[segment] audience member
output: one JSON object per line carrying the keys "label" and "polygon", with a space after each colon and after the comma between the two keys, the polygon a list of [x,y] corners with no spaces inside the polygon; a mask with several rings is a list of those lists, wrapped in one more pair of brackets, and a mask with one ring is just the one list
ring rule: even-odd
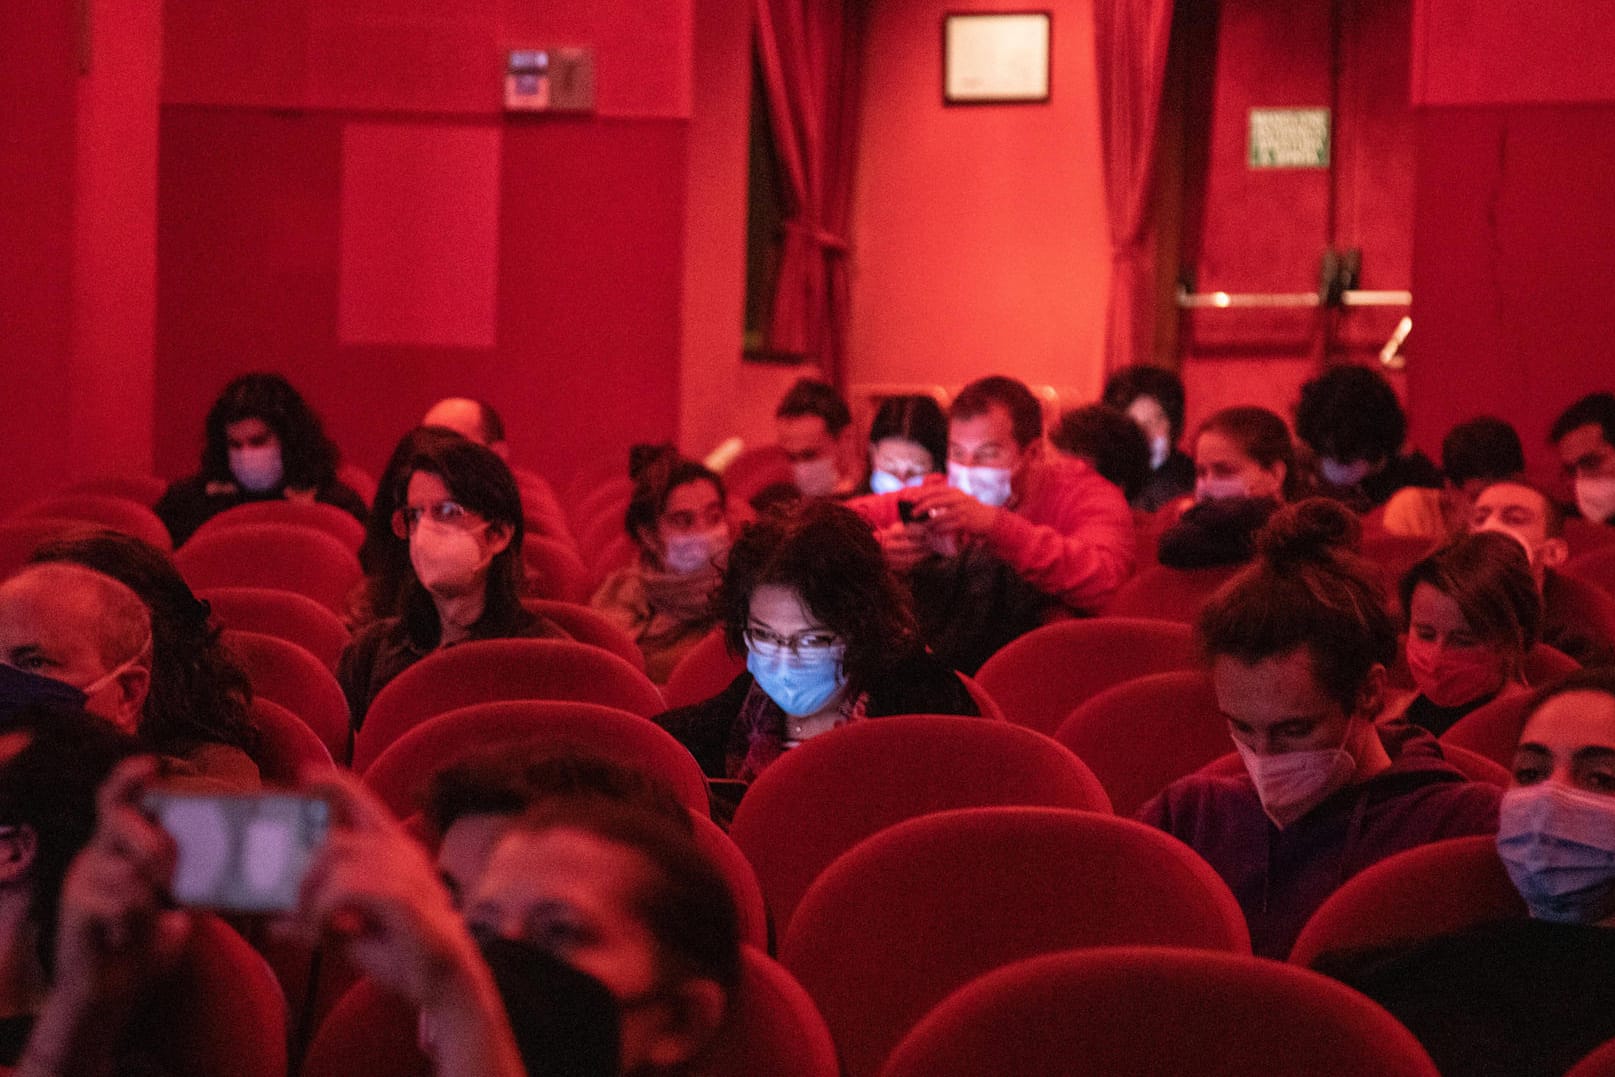
{"label": "audience member", "polygon": [[1442,474],[1428,458],[1416,450],[1402,453],[1407,420],[1393,388],[1379,373],[1366,367],[1341,364],[1304,383],[1296,413],[1296,433],[1315,455],[1320,490],[1362,512],[1385,503],[1396,490],[1411,486],[1438,488],[1442,485]]}
{"label": "audience member", "polygon": [[195,596],[166,554],[135,538],[112,531],[100,531],[50,542],[36,550],[30,560],[36,564],[77,565],[117,581],[135,593],[148,611],[151,643],[149,679],[135,731],[148,747],[174,762],[182,762],[200,777],[244,789],[257,787],[260,775],[253,757],[259,742],[249,713],[252,691],[248,676],[221,641],[222,630],[211,621],[208,604]]}
{"label": "audience member", "polygon": [[1384,507],[1381,523],[1386,533],[1447,541],[1466,531],[1475,496],[1490,483],[1519,478],[1525,470],[1523,448],[1515,428],[1499,418],[1483,416],[1459,424],[1450,430],[1442,442],[1441,467],[1445,483],[1439,491],[1423,487],[1405,487],[1393,494]]}
{"label": "audience member", "polygon": [[447,429],[490,449],[503,460],[509,460],[509,450],[502,418],[493,406],[484,401],[461,397],[451,397],[439,401],[431,407],[421,419],[420,427],[434,427]]}
{"label": "audience member", "polygon": [[521,637],[569,638],[563,630],[521,605],[523,516],[515,482],[507,466],[490,450],[460,437],[419,448],[401,472],[391,496],[400,507],[393,515],[394,533],[408,542],[412,570],[399,599],[400,614],[364,626],[341,655],[337,672],[357,728],[377,692],[399,674],[430,653],[467,640]]}
{"label": "audience member", "polygon": [[1306,920],[1341,882],[1390,854],[1442,838],[1494,832],[1498,790],[1469,780],[1445,761],[1435,740],[1414,726],[1377,726],[1385,700],[1387,667],[1395,657],[1397,629],[1371,570],[1346,550],[1358,538],[1358,523],[1340,505],[1311,498],[1280,510],[1258,536],[1258,559],[1216,593],[1202,613],[1197,630],[1209,660],[1215,692],[1246,770],[1235,778],[1201,773],[1177,781],[1140,810],[1139,818],[1186,842],[1210,863],[1230,886],[1245,913],[1257,955],[1283,958]]}
{"label": "audience member", "polygon": [[1524,480],[1494,483],[1477,494],[1469,526],[1475,531],[1495,531],[1513,537],[1525,549],[1543,606],[1542,641],[1588,667],[1615,663],[1615,600],[1595,585],[1557,571],[1569,554],[1563,537],[1564,515],[1558,504],[1543,490]]}
{"label": "audience member", "polygon": [[1478,533],[1461,537],[1417,563],[1401,578],[1399,591],[1407,635],[1405,656],[1417,690],[1398,715],[1438,737],[1465,715],[1494,699],[1526,691],[1523,667],[1527,655],[1538,640],[1541,621],[1541,601],[1520,543],[1500,535]]}
{"label": "audience member", "polygon": [[1119,369],[1108,378],[1102,396],[1102,402],[1124,412],[1135,421],[1148,439],[1151,477],[1137,497],[1129,499],[1135,509],[1146,512],[1153,512],[1192,492],[1195,484],[1194,462],[1178,448],[1185,422],[1185,393],[1181,379],[1172,371],[1145,363]]}
{"label": "audience member", "polygon": [[775,413],[778,444],[790,460],[798,492],[805,497],[846,497],[855,493],[863,479],[863,456],[848,405],[834,388],[823,382],[803,377],[793,385],[778,405]]}
{"label": "audience member", "polygon": [[319,419],[297,392],[280,374],[257,373],[240,376],[227,385],[207,415],[200,473],[172,484],[154,507],[178,547],[203,523],[224,510],[251,501],[286,499],[331,503],[363,521],[366,510],[362,497],[337,479],[338,451],[323,430]]}
{"label": "audience member", "polygon": [[1559,452],[1566,472],[1573,480],[1576,504],[1583,518],[1594,524],[1608,524],[1615,521],[1615,393],[1597,392],[1586,395],[1567,408],[1553,423],[1549,438]]}
{"label": "audience member", "polygon": [[1301,481],[1288,428],[1280,416],[1261,407],[1232,407],[1216,412],[1202,424],[1195,438],[1195,474],[1194,501],[1158,539],[1158,559],[1162,565],[1187,569],[1246,563],[1255,555],[1255,535],[1278,507],[1295,493]]}
{"label": "audience member", "polygon": [[[75,691],[53,696],[91,711],[174,761],[195,776],[235,786],[256,787],[259,772],[245,749],[255,741],[245,710],[248,689],[239,670],[215,647],[192,653],[165,649],[159,662],[155,643],[159,618],[165,644],[201,643],[207,628],[173,621],[164,596],[149,608],[137,592],[110,575],[64,559],[31,565],[0,585],[0,661],[23,674],[51,678]],[[160,588],[159,573],[144,582]],[[105,548],[86,555],[89,560],[106,554]],[[192,662],[208,668],[185,668]]]}
{"label": "audience member", "polygon": [[1324,955],[1314,965],[1374,999],[1415,1034],[1445,1077],[1559,1077],[1600,1044],[1615,1037],[1615,908],[1615,672],[1580,671],[1540,691],[1531,703],[1515,761],[1511,786],[1502,800],[1496,846],[1508,873],[1529,908],[1531,918],[1496,921],[1451,934],[1381,949]]}
{"label": "audience member", "polygon": [[916,489],[859,500],[854,506],[876,528],[890,564],[908,577],[926,643],[946,664],[970,673],[1005,643],[1057,616],[1099,611],[1131,571],[1135,554],[1132,516],[1121,493],[1090,467],[1049,450],[1042,436],[1042,409],[1025,384],[995,375],[969,384],[954,398],[950,410],[948,483],[932,481]]}
{"label": "audience member", "polygon": [[443,427],[420,426],[411,430],[400,439],[388,460],[378,484],[376,495],[366,520],[365,537],[357,555],[365,577],[350,597],[346,614],[350,627],[356,630],[374,621],[397,616],[401,611],[401,601],[413,576],[408,539],[394,531],[394,517],[402,506],[401,498],[407,486],[407,471],[417,454],[434,452],[441,445],[462,439],[462,435]]}
{"label": "audience member", "polygon": [[69,866],[95,829],[97,790],[115,765],[138,750],[137,742],[105,720],[74,708],[54,703],[30,705],[0,716],[0,874],[0,1009],[0,1066],[16,1067],[57,967],[55,962],[59,900]]}
{"label": "audience member", "polygon": [[960,680],[925,650],[904,593],[883,562],[879,545],[856,514],[845,507],[821,501],[807,503],[794,513],[765,518],[743,529],[733,549],[716,598],[730,652],[747,656],[747,670],[709,701],[663,713],[657,720],[687,746],[709,776],[751,780],[786,750],[844,723],[893,714],[922,713],[973,715],[978,711]]}
{"label": "audience member", "polygon": [[870,477],[860,493],[884,494],[920,485],[927,475],[943,471],[947,453],[947,420],[934,398],[919,394],[890,397],[882,401],[872,421],[869,436]]}
{"label": "audience member", "polygon": [[1149,444],[1140,426],[1124,413],[1103,403],[1067,410],[1049,437],[1050,444],[1060,452],[1084,462],[1119,489],[1131,504],[1136,501],[1152,477]]}
{"label": "audience member", "polygon": [[590,602],[633,638],[645,658],[647,674],[658,684],[665,683],[677,663],[718,623],[710,601],[731,541],[724,486],[718,476],[698,462],[682,459],[670,450],[639,461],[634,489],[625,514],[625,528],[640,552],[636,563],[607,577]]}

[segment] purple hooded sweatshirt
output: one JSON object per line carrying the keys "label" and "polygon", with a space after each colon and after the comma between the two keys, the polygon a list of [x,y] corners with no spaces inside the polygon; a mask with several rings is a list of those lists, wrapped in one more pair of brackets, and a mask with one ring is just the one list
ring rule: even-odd
{"label": "purple hooded sweatshirt", "polygon": [[1229,885],[1247,917],[1255,954],[1283,960],[1308,918],[1343,881],[1392,854],[1441,839],[1497,832],[1500,788],[1469,780],[1443,758],[1439,744],[1425,732],[1403,722],[1378,728],[1392,765],[1374,777],[1342,788],[1282,831],[1265,815],[1253,784],[1245,772],[1229,777],[1195,774],[1175,782],[1140,809],[1137,818],[1182,840],[1208,861]]}

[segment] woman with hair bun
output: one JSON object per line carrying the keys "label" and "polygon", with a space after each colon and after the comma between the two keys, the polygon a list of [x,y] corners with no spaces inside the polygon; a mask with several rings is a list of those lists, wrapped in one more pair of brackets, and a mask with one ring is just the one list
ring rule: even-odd
{"label": "woman with hair bun", "polygon": [[1360,538],[1359,524],[1343,506],[1323,499],[1309,499],[1279,510],[1257,536],[1257,559],[1221,588],[1203,610],[1197,627],[1220,707],[1244,767],[1240,774],[1201,773],[1179,780],[1143,807],[1138,818],[1187,842],[1227,880],[1245,912],[1257,955],[1283,958],[1310,914],[1341,882],[1393,853],[1444,838],[1495,832],[1499,790],[1469,781],[1443,758],[1439,744],[1425,732],[1403,723],[1381,726],[1388,667],[1395,659],[1398,629],[1372,570],[1349,550]]}

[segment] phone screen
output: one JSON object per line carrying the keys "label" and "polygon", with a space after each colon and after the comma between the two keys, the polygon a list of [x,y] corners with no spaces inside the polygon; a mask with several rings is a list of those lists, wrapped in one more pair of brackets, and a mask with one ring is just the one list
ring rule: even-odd
{"label": "phone screen", "polygon": [[171,885],[172,897],[182,905],[228,912],[275,913],[295,909],[301,884],[312,859],[326,838],[329,821],[329,803],[318,797],[293,793],[213,794],[151,790],[142,803],[177,844],[177,861]]}

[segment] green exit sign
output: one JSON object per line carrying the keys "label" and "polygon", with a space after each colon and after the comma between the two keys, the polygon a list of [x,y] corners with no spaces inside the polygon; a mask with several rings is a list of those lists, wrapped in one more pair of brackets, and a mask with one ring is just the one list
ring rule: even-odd
{"label": "green exit sign", "polygon": [[1256,108],[1249,111],[1248,166],[1253,169],[1328,168],[1330,163],[1330,110],[1326,108]]}

